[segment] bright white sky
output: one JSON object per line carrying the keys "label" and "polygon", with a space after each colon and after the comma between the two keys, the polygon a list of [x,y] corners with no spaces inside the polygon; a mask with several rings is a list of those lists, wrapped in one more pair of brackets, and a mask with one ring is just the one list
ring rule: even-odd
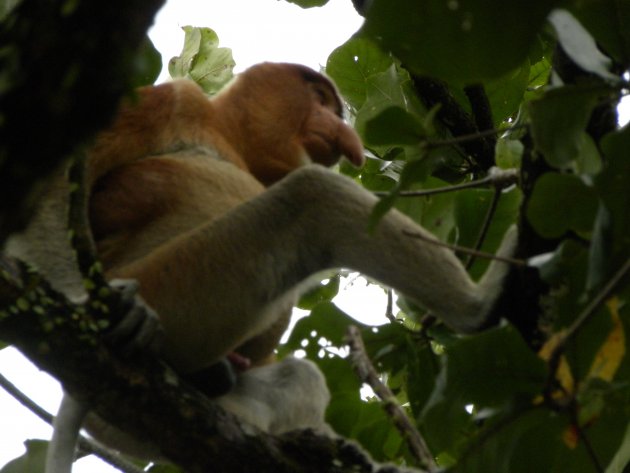
{"label": "bright white sky", "polygon": [[[184,35],[181,27],[186,25],[210,27],[218,33],[222,46],[232,48],[237,72],[261,61],[297,62],[317,69],[325,64],[331,51],[346,41],[361,26],[361,19],[354,10],[350,0],[330,0],[326,7],[306,10],[280,0],[215,0],[202,2],[197,0],[170,0],[157,17],[150,35],[156,47],[162,53],[164,65],[171,57],[180,54]],[[51,429],[0,389],[0,469],[5,463],[24,453],[23,440],[30,438],[50,439]],[[57,382],[37,370],[13,349],[0,350],[0,372],[47,410],[54,413],[62,395]],[[337,303],[347,311],[359,315],[384,314],[386,302],[379,290],[366,290],[364,279],[354,282],[355,291],[360,293],[351,301],[343,297]],[[74,473],[109,473],[117,471],[96,459],[86,458],[75,464]],[[169,75],[165,70],[158,81],[165,81]]]}

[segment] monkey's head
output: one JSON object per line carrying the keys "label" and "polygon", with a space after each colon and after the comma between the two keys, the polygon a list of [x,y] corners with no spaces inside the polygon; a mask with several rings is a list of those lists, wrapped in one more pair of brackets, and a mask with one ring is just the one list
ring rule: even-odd
{"label": "monkey's head", "polygon": [[309,68],[301,65],[281,63],[261,63],[243,72],[226,92],[215,98],[215,104],[220,108],[218,116],[229,117],[233,125],[247,134],[239,137],[233,145],[240,153],[252,174],[265,184],[271,184],[302,165],[313,162],[328,166],[335,165],[343,155],[355,166],[361,166],[364,161],[363,146],[356,132],[343,121],[343,107],[337,91],[330,80]]}

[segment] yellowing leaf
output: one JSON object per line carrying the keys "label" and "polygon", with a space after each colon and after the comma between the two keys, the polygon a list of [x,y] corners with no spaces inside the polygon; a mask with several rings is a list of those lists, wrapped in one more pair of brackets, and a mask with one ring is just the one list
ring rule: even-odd
{"label": "yellowing leaf", "polygon": [[570,425],[563,431],[562,438],[564,443],[568,448],[573,449],[577,447],[579,440],[579,434],[577,429],[574,425]]}
{"label": "yellowing leaf", "polygon": [[611,381],[616,373],[625,355],[625,332],[618,311],[618,298],[614,297],[609,300],[606,304],[610,313],[613,324],[613,326],[607,338],[600,348],[595,357],[588,373],[588,378],[597,377],[607,381]]}
{"label": "yellowing leaf", "polygon": [[[556,377],[565,392],[570,394],[574,392],[575,384],[571,371],[571,369],[565,357],[562,356],[556,373]],[[565,335],[565,331],[560,331],[548,339],[538,353],[539,357],[548,362],[553,351],[563,339]],[[558,391],[552,395],[556,399],[564,396],[564,392]],[[542,402],[542,397],[537,397],[534,402],[537,404]]]}

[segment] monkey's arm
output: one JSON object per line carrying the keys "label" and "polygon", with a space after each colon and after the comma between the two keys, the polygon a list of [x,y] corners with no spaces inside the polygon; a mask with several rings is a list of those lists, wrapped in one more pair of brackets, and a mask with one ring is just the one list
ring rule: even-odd
{"label": "monkey's arm", "polygon": [[[228,352],[274,322],[276,304],[283,303],[302,282],[322,270],[341,267],[355,269],[395,288],[425,307],[457,331],[470,332],[482,326],[500,291],[500,282],[507,271],[507,265],[494,261],[479,284],[474,283],[450,250],[409,236],[408,232],[429,235],[408,218],[394,209],[385,216],[371,235],[368,231],[368,220],[376,199],[369,193],[347,179],[317,166],[308,166],[296,171],[264,193],[237,207],[213,222],[175,238],[140,260],[115,271],[116,276],[142,280],[141,294],[153,305],[161,307],[160,314],[165,328],[167,357],[177,365],[192,371],[215,359],[217,353]],[[515,235],[509,235],[500,252],[510,254]],[[183,267],[187,269],[173,277],[170,267]]]}

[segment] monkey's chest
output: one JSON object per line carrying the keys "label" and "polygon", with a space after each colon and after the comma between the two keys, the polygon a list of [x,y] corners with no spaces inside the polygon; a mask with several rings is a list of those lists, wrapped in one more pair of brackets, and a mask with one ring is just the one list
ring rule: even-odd
{"label": "monkey's chest", "polygon": [[242,203],[256,196],[264,190],[261,184],[249,174],[226,162],[201,156],[197,158],[188,156],[184,159],[175,154],[144,159],[117,169],[99,181],[92,195],[90,205],[90,219],[99,254],[107,270],[131,263],[173,240],[220,218]]}

